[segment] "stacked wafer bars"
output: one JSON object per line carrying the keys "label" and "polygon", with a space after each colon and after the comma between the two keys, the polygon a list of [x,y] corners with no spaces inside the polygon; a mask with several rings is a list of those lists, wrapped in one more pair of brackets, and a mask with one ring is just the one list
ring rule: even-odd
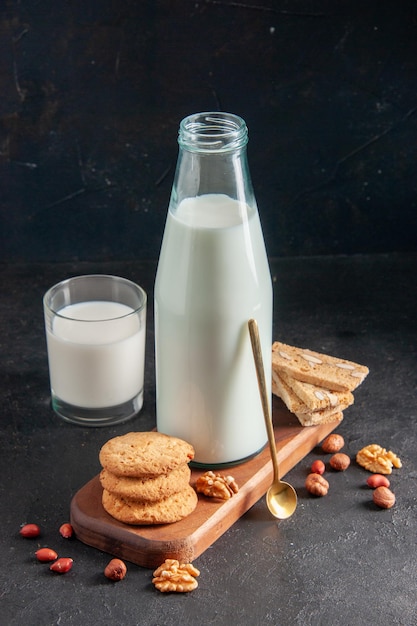
{"label": "stacked wafer bars", "polygon": [[303,426],[308,426],[342,420],[344,410],[354,402],[353,392],[363,381],[369,372],[367,367],[353,362],[305,349],[287,345],[280,342],[275,342],[272,347],[272,392],[281,398],[289,410],[294,413]]}

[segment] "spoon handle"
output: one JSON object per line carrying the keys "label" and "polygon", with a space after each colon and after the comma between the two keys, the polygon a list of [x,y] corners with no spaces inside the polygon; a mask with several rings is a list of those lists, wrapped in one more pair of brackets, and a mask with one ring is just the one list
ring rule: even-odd
{"label": "spoon handle", "polygon": [[267,432],[273,467],[274,479],[279,481],[279,469],[275,441],[275,437],[273,427],[265,378],[265,374],[257,321],[254,319],[249,319],[248,324],[254,359],[260,394],[265,424]]}

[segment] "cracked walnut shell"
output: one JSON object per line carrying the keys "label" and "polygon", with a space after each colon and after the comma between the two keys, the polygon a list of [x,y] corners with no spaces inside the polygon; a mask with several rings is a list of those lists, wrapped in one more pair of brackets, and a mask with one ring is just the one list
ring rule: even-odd
{"label": "cracked walnut shell", "polygon": [[206,496],[224,500],[230,499],[234,494],[238,492],[238,486],[235,480],[232,476],[224,476],[220,474],[217,474],[212,471],[207,471],[197,479],[195,486],[197,493],[201,493]]}
{"label": "cracked walnut shell", "polygon": [[196,578],[200,575],[200,571],[191,564],[180,564],[178,560],[174,559],[166,559],[164,563],[153,572],[153,577],[152,582],[159,591],[164,592],[188,592],[194,590],[198,585]]}
{"label": "cracked walnut shell", "polygon": [[392,467],[401,468],[402,464],[398,456],[391,451],[388,451],[377,444],[371,444],[364,447],[357,453],[356,458],[357,463],[369,471],[374,473],[387,474],[392,474]]}

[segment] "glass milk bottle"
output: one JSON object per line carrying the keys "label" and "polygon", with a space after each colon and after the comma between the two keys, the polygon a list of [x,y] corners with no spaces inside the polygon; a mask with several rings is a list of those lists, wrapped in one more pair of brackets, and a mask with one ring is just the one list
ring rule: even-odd
{"label": "glass milk bottle", "polygon": [[248,320],[253,317],[258,321],[267,382],[271,381],[272,311],[272,284],[261,226],[247,162],[246,149],[248,134],[244,120],[233,114],[215,112],[190,115],[181,122],[179,132],[179,153],[155,282],[155,330],[157,431],[182,438],[195,447],[195,464],[210,467],[236,463],[252,456],[263,448],[267,439],[248,329]]}

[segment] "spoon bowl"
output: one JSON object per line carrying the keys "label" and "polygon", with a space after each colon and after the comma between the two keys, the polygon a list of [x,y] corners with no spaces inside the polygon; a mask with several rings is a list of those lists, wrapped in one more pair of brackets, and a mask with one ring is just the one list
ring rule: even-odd
{"label": "spoon bowl", "polygon": [[267,491],[266,498],[268,509],[277,519],[285,519],[291,516],[295,511],[297,504],[297,497],[294,488],[286,482],[280,480],[279,483],[273,482]]}
{"label": "spoon bowl", "polygon": [[248,324],[251,342],[258,382],[270,450],[273,467],[273,483],[269,488],[266,495],[266,500],[268,508],[272,515],[278,519],[285,519],[291,516],[295,511],[297,504],[297,495],[293,487],[280,479],[276,447],[267,391],[258,326],[256,320],[250,319]]}

